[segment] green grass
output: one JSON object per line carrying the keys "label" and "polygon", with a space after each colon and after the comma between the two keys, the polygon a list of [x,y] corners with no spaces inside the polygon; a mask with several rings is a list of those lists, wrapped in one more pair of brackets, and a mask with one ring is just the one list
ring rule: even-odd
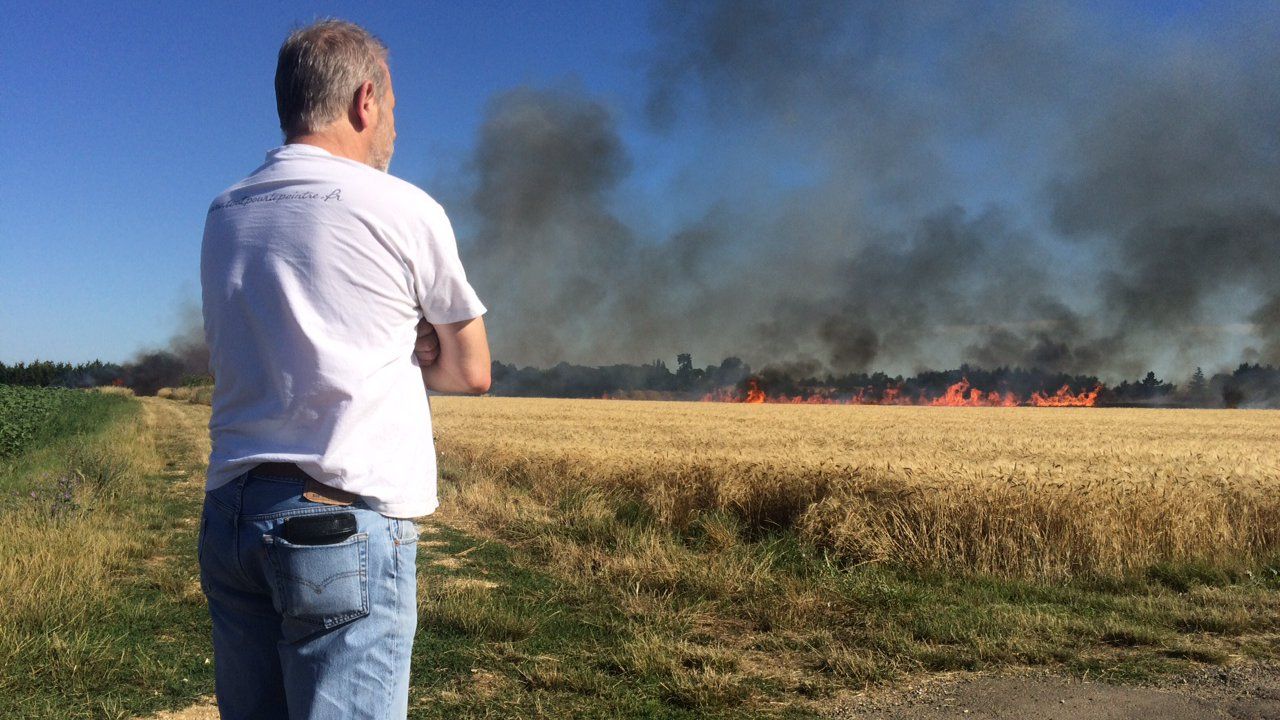
{"label": "green grass", "polygon": [[[720,685],[713,679],[718,670],[735,666],[734,659],[706,649],[694,640],[677,649],[668,646],[666,636],[681,629],[675,626],[638,631],[630,617],[615,602],[606,588],[561,579],[538,570],[528,557],[499,542],[481,539],[441,523],[426,521],[419,557],[420,608],[418,633],[414,650],[410,718],[514,717],[681,718],[761,716],[755,709],[748,713],[744,688]],[[436,561],[466,557],[463,567],[440,566]],[[807,713],[789,710],[770,716],[807,717]]]}
{"label": "green grass", "polygon": [[54,387],[50,388],[0,385],[0,457],[13,457],[29,447],[38,447],[62,436],[99,429],[103,424],[105,419],[130,403],[124,394],[77,390]]}
{"label": "green grass", "polygon": [[119,463],[113,463],[103,450],[101,438],[105,430],[137,415],[137,402],[127,395],[68,389],[0,386],[0,432],[5,432],[10,442],[7,452],[0,452],[0,513],[42,505],[52,514],[75,509],[74,484],[87,483],[106,489],[125,468]]}

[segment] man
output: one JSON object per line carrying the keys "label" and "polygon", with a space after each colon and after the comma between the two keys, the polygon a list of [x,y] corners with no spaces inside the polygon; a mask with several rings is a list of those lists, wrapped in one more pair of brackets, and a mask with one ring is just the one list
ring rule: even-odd
{"label": "man", "polygon": [[411,649],[416,625],[416,519],[437,509],[435,460],[426,390],[483,394],[489,386],[489,350],[481,316],[486,310],[465,278],[449,222],[440,206],[421,190],[387,174],[395,137],[393,96],[385,46],[355,24],[327,19],[292,33],[280,49],[275,81],[277,106],[286,144],[268,152],[265,164],[214,199],[207,214],[201,259],[203,312],[215,383],[210,430],[212,444],[198,545],[201,580],[212,620],[217,702],[224,720],[405,718]]}

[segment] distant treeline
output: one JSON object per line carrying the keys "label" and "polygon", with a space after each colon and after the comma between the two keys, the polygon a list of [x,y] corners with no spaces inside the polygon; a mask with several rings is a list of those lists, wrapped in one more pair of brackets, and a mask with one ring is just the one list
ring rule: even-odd
{"label": "distant treeline", "polygon": [[104,363],[97,359],[89,363],[73,364],[62,362],[42,361],[38,360],[30,363],[21,362],[11,365],[0,363],[0,384],[45,387],[63,387],[78,388],[117,384],[124,384],[122,380],[124,372],[123,366],[113,363]]}
{"label": "distant treeline", "polygon": [[[744,394],[751,380],[770,396],[847,398],[859,393],[876,400],[892,389],[906,397],[937,397],[962,379],[983,392],[1013,393],[1024,399],[1035,393],[1052,394],[1064,386],[1075,394],[1101,387],[1098,405],[1182,406],[1187,407],[1280,407],[1280,367],[1243,363],[1230,373],[1218,373],[1209,378],[1199,369],[1180,385],[1164,381],[1151,372],[1142,378],[1106,388],[1097,377],[1014,367],[984,369],[967,365],[951,370],[922,372],[910,377],[880,373],[819,374],[802,365],[767,366],[757,372],[734,356],[702,368],[694,367],[691,354],[679,354],[674,372],[661,360],[642,365],[622,364],[593,367],[561,363],[549,368],[533,368],[493,361],[491,395],[579,398],[694,399],[727,391]],[[0,365],[0,385],[83,387],[123,385],[142,395],[154,394],[163,387],[208,385],[213,381],[209,375],[191,372],[196,362],[162,350],[144,355],[125,365],[96,361],[78,364],[44,361]]]}
{"label": "distant treeline", "polygon": [[189,364],[173,353],[161,351],[144,354],[136,361],[122,365],[98,360],[77,364],[47,361],[21,362],[10,365],[0,362],[0,385],[82,388],[110,385],[130,387],[139,395],[153,395],[162,387],[212,384],[211,376],[191,373]]}

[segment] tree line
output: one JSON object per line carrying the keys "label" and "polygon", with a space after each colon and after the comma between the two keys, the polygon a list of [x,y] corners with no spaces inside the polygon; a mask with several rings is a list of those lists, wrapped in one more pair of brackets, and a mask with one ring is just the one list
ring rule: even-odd
{"label": "tree line", "polygon": [[[1269,365],[1242,363],[1232,371],[1207,376],[1200,367],[1182,384],[1167,383],[1151,371],[1141,378],[1105,387],[1097,377],[1007,366],[989,369],[964,364],[952,370],[924,371],[912,376],[865,373],[832,374],[804,364],[770,365],[756,371],[738,357],[729,357],[717,364],[695,367],[690,353],[678,354],[674,371],[661,358],[647,364],[575,365],[563,362],[548,368],[524,367],[493,361],[491,394],[505,396],[595,398],[697,399],[726,390],[744,395],[750,381],[771,396],[848,398],[859,393],[876,400],[891,389],[905,397],[937,397],[962,378],[982,392],[1013,393],[1024,399],[1036,392],[1050,394],[1065,386],[1075,394],[1101,387],[1098,405],[1228,408],[1247,407],[1280,407],[1280,368]],[[211,384],[211,376],[198,372],[199,362],[161,350],[124,364],[95,361],[77,364],[39,360],[0,365],[0,385],[81,388],[121,384],[141,395],[152,395],[162,387]]]}

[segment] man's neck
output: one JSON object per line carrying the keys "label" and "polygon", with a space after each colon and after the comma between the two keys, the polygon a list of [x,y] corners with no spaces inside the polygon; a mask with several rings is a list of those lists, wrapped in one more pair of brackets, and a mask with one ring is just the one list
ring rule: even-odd
{"label": "man's neck", "polygon": [[290,136],[285,139],[285,144],[305,144],[315,146],[325,150],[335,156],[350,159],[368,165],[368,155],[367,148],[355,138],[349,138],[329,133],[309,133]]}

